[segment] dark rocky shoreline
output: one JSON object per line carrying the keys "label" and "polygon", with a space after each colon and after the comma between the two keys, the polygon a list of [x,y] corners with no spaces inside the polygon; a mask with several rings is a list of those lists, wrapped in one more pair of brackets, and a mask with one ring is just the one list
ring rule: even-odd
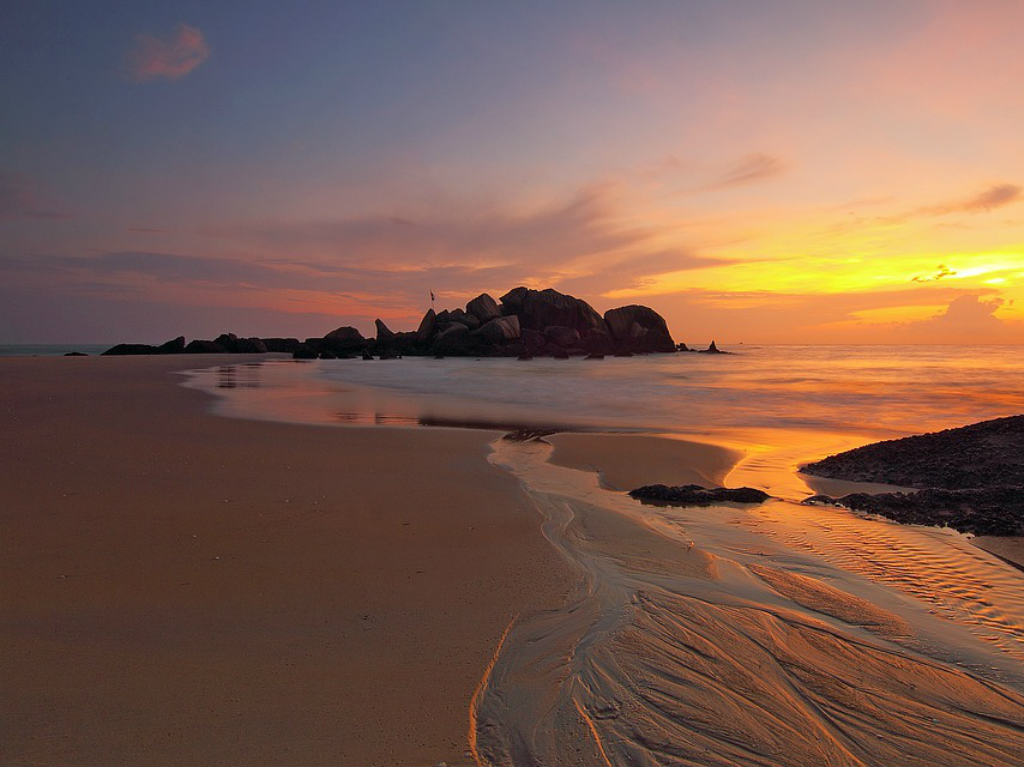
{"label": "dark rocky shoreline", "polygon": [[803,467],[802,471],[815,476],[855,481],[883,483],[920,489],[914,492],[873,494],[855,493],[835,499],[824,495],[811,496],[804,503],[829,503],[883,516],[902,523],[947,526],[962,532],[980,535],[1024,536],[1024,414],[982,422],[955,429],[872,444],[826,458]]}
{"label": "dark rocky shoreline", "polygon": [[[300,359],[372,358],[391,359],[407,356],[501,356],[528,359],[538,357],[599,359],[608,356],[696,351],[674,341],[663,318],[651,308],[639,305],[622,306],[599,315],[586,301],[551,289],[539,290],[517,287],[502,296],[498,302],[485,292],[467,303],[466,307],[440,311],[428,310],[415,331],[394,332],[380,319],[375,320],[375,338],[366,338],[352,326],[339,327],[319,338],[244,338],[228,332],[212,340],[186,340],[182,335],[161,345],[119,344],[106,351],[103,355],[175,354],[182,353],[286,353]],[[703,353],[724,354],[713,341]]]}

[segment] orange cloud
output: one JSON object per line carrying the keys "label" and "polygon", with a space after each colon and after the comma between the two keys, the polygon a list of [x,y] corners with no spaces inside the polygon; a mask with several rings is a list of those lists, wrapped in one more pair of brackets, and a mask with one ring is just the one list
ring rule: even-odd
{"label": "orange cloud", "polygon": [[128,54],[128,68],[130,76],[137,82],[141,82],[161,78],[171,80],[177,79],[191,72],[209,57],[209,48],[201,31],[197,28],[184,24],[179,24],[171,34],[163,39],[148,35],[138,35],[132,48]]}

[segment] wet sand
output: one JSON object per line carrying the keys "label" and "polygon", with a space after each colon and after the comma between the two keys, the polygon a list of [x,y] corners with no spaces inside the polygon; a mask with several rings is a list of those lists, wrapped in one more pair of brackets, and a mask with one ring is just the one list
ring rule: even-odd
{"label": "wet sand", "polygon": [[540,534],[538,518],[514,479],[485,461],[493,431],[324,428],[230,419],[208,413],[209,395],[179,386],[173,370],[217,364],[215,356],[186,357],[0,359],[0,538],[2,625],[0,632],[0,760],[4,763],[342,764],[467,762],[470,700],[512,616],[561,604],[570,579],[559,555]]}
{"label": "wet sand", "polygon": [[672,485],[697,484],[708,486],[722,486],[726,476],[743,454],[738,451],[715,445],[677,439],[646,435],[564,433],[545,438],[555,447],[549,461],[555,465],[598,472],[603,486],[611,489],[627,491],[648,484],[662,483]]}

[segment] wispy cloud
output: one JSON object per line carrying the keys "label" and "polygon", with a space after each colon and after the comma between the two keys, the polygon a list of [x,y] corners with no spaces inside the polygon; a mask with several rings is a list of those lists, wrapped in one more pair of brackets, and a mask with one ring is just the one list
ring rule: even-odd
{"label": "wispy cloud", "polygon": [[998,183],[968,197],[937,204],[918,207],[886,219],[891,222],[899,222],[918,217],[936,217],[959,213],[977,213],[986,212],[1016,202],[1022,198],[1022,189],[1019,185],[1008,183]]}
{"label": "wispy cloud", "polygon": [[745,157],[729,168],[710,184],[707,188],[724,188],[745,185],[778,176],[786,170],[787,164],[780,158],[776,156],[762,153],[756,153]]}
{"label": "wispy cloud", "polygon": [[136,81],[141,82],[161,78],[171,80],[177,79],[191,72],[209,57],[209,49],[201,29],[180,23],[170,34],[163,38],[143,34],[137,35],[127,57],[129,75]]}
{"label": "wispy cloud", "polygon": [[0,220],[25,219],[61,219],[70,218],[70,214],[55,201],[49,198],[40,191],[38,184],[24,175],[0,172]]}

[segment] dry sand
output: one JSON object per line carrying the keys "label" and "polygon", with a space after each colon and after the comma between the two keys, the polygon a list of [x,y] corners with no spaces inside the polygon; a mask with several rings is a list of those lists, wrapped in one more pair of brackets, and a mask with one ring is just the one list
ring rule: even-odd
{"label": "dry sand", "polygon": [[512,478],[484,460],[493,433],[455,430],[342,429],[232,420],[207,413],[208,395],[178,386],[173,370],[217,364],[215,356],[185,357],[0,359],[0,559],[3,565],[0,646],[0,761],[7,763],[451,763],[466,762],[469,698],[513,615],[561,603],[570,579],[556,552],[541,536],[537,516]]}

